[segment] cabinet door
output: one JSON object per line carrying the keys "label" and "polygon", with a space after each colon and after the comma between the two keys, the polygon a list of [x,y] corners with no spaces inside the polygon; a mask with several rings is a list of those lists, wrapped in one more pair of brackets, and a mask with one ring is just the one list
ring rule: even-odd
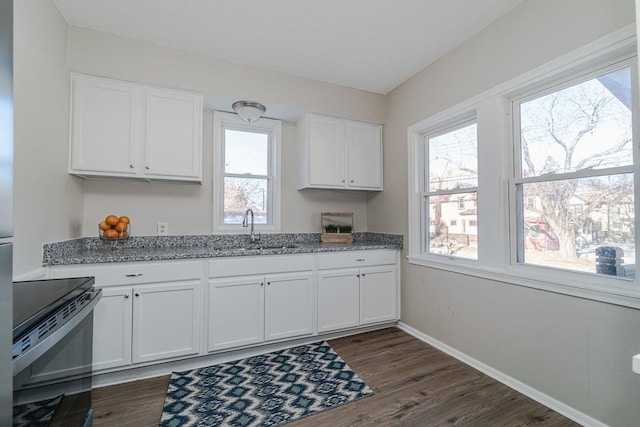
{"label": "cabinet door", "polygon": [[309,183],[311,186],[328,187],[345,187],[346,183],[345,162],[346,157],[345,126],[344,120],[329,117],[315,116],[310,116],[308,125],[309,139],[308,161],[309,169]]}
{"label": "cabinet door", "polygon": [[131,288],[103,289],[102,297],[94,308],[92,322],[83,322],[68,333],[49,351],[43,355],[13,379],[17,390],[34,382],[54,381],[80,374],[87,372],[85,354],[74,350],[84,347],[84,343],[90,342],[93,335],[93,369],[97,370],[129,365],[131,361],[130,355],[131,331]]}
{"label": "cabinet door", "polygon": [[366,324],[392,320],[396,320],[397,294],[396,266],[381,266],[377,267],[362,268],[360,271],[360,324]]}
{"label": "cabinet door", "polygon": [[359,282],[357,269],[343,269],[339,270],[321,271],[318,275],[318,331],[323,332],[351,327],[358,326],[359,322]]}
{"label": "cabinet door", "polygon": [[265,278],[266,283],[265,292],[265,340],[272,340],[313,334],[313,281],[311,272],[286,274],[272,275]]}
{"label": "cabinet door", "polygon": [[138,162],[137,143],[140,139],[142,126],[141,117],[142,90],[136,86],[120,82],[86,76],[74,76],[72,83],[72,108],[70,150],[70,173],[91,174],[111,176],[127,176],[136,175],[143,166]]}
{"label": "cabinet door", "polygon": [[208,350],[213,351],[256,343],[264,341],[264,277],[260,276],[219,279],[209,279],[209,300],[208,309],[209,317],[208,340]]}
{"label": "cabinet door", "polygon": [[149,177],[196,180],[201,180],[202,148],[202,96],[157,89],[146,89],[146,120],[145,145],[146,159],[144,167],[144,174]]}
{"label": "cabinet door", "polygon": [[348,185],[350,188],[382,190],[382,133],[381,126],[373,124],[354,122],[349,122],[348,127]]}
{"label": "cabinet door", "polygon": [[146,285],[133,288],[133,346],[132,355],[133,363],[143,362],[198,354],[200,350],[200,295],[201,285],[199,281],[191,281],[158,285]]}
{"label": "cabinet door", "polygon": [[107,287],[102,289],[102,297],[94,309],[93,356],[93,370],[99,370],[130,365],[131,359],[132,315],[132,291],[131,287],[121,288],[111,288]]}

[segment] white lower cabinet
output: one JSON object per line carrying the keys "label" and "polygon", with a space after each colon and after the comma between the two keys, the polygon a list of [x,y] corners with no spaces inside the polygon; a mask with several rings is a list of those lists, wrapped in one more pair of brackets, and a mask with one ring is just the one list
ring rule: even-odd
{"label": "white lower cabinet", "polygon": [[380,322],[397,320],[396,299],[397,293],[396,266],[380,266],[360,269],[360,278],[359,276],[360,290],[359,295],[360,315],[359,319],[361,325]]}
{"label": "white lower cabinet", "polygon": [[200,304],[201,298],[200,293],[201,285],[200,281],[192,281],[157,285],[140,286],[133,289],[132,361],[138,363],[164,359],[196,355],[200,352],[200,327],[201,319]]}
{"label": "white lower cabinet", "polygon": [[95,276],[95,286],[102,289],[102,296],[93,311],[93,371],[113,370],[139,364],[198,355],[202,348],[201,340],[202,322],[202,261],[166,261],[158,262],[117,263],[107,265],[63,266],[53,268],[50,273],[51,278],[90,276]]}
{"label": "white lower cabinet", "polygon": [[208,348],[209,352],[259,343],[266,341],[309,335],[313,333],[313,272],[304,272],[219,278],[209,279],[209,297]]}
{"label": "white lower cabinet", "polygon": [[[317,307],[318,313],[318,332],[326,332],[377,323],[397,320],[398,312],[397,308],[398,286],[396,259],[396,251],[373,251],[366,253],[362,251],[354,251],[344,255],[336,254],[319,254],[319,264],[321,269],[318,273]],[[354,266],[363,266],[358,268],[343,268],[350,266]],[[333,269],[327,269],[331,267],[341,267]],[[379,263],[384,265],[374,265]]]}
{"label": "white lower cabinet", "polygon": [[93,359],[93,370],[107,369],[131,364],[132,311],[132,288],[127,287],[102,288],[102,297],[94,309]]}
{"label": "white lower cabinet", "polygon": [[264,338],[263,322],[264,310],[264,277],[253,276],[236,278],[209,280],[209,295],[208,350],[212,351],[262,342]]}
{"label": "white lower cabinet", "polygon": [[357,269],[342,269],[340,270],[323,271],[318,274],[318,331],[322,332],[358,326],[359,322],[359,282]]}
{"label": "white lower cabinet", "polygon": [[[102,289],[102,297],[94,309],[92,331],[80,331],[66,340],[86,340],[93,336],[93,368],[98,374],[150,365],[160,361],[174,361],[213,352],[284,340],[311,336],[315,334],[392,322],[398,319],[398,250],[362,250],[313,254],[228,257],[205,260],[132,262],[52,267],[49,271],[49,278],[95,276],[95,286]],[[22,382],[47,381],[74,375],[77,367],[65,368],[75,355],[59,354],[52,358],[41,358],[23,378],[18,378]]]}
{"label": "white lower cabinet", "polygon": [[103,296],[94,310],[94,370],[113,368],[139,363],[196,355],[200,352],[200,281],[189,281],[154,285],[152,284],[129,287],[103,288]]}

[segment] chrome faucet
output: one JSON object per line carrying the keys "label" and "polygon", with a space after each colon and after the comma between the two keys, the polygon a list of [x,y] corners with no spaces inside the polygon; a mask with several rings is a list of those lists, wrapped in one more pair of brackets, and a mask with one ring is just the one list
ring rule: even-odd
{"label": "chrome faucet", "polygon": [[248,214],[252,215],[251,216],[251,221],[250,226],[251,224],[250,233],[250,243],[254,243],[260,240],[260,234],[254,232],[254,215],[253,211],[250,208],[245,211],[243,222],[241,226],[246,227],[248,226]]}

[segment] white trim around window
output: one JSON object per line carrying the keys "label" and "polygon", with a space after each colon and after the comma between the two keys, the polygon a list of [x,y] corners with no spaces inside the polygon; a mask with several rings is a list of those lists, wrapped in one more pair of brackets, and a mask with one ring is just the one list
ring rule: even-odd
{"label": "white trim around window", "polygon": [[225,179],[224,134],[226,129],[248,132],[255,132],[267,134],[269,141],[269,163],[267,176],[262,177],[268,180],[268,220],[266,224],[255,224],[256,231],[273,232],[280,232],[281,192],[281,154],[282,122],[279,120],[262,118],[255,122],[249,123],[240,119],[236,114],[214,111],[213,128],[213,232],[244,234],[248,232],[246,228],[233,224],[224,224],[224,183]]}
{"label": "white trim around window", "polygon": [[[615,61],[636,57],[635,25],[631,25],[477,96],[410,126],[408,130],[408,213],[409,217],[408,258],[410,263],[472,276],[632,307],[640,309],[640,275],[630,280],[517,263],[512,256],[516,243],[512,225],[515,221],[511,207],[514,203],[512,188],[515,177],[512,108],[513,101],[537,88],[551,87],[555,82],[568,80]],[[424,245],[424,226],[422,220],[425,146],[425,135],[475,116],[478,124],[478,262],[452,257],[444,257],[426,252]],[[635,204],[639,202],[639,190],[636,177]]]}

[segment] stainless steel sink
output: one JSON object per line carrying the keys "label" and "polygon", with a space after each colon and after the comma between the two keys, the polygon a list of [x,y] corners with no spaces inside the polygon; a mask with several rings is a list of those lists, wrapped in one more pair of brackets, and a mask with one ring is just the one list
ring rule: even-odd
{"label": "stainless steel sink", "polygon": [[221,250],[236,251],[255,251],[270,250],[274,250],[293,249],[299,246],[294,244],[282,245],[273,245],[263,244],[265,245],[257,244],[250,244],[245,246],[233,247],[221,248]]}
{"label": "stainless steel sink", "polygon": [[286,249],[290,249],[297,248],[297,245],[269,245],[251,244],[253,245],[248,245],[240,248],[238,249],[245,250],[269,250]]}

